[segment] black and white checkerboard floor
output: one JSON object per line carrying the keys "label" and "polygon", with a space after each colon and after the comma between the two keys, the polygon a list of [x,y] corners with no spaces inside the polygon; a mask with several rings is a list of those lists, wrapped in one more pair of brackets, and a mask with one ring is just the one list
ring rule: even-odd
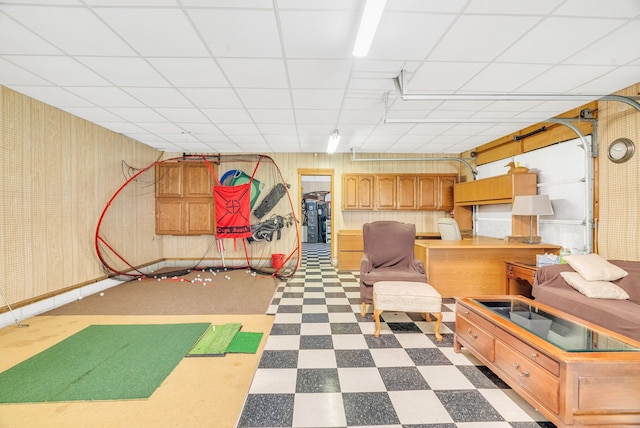
{"label": "black and white checkerboard floor", "polygon": [[374,323],[370,312],[364,320],[360,316],[358,272],[338,272],[331,266],[328,245],[304,244],[302,266],[288,282],[280,285],[270,309],[275,319],[238,424],[239,428],[262,427],[344,427],[361,426],[394,428],[459,427],[524,428],[555,427],[474,358],[465,353],[457,354],[453,351],[454,301],[446,298],[443,307],[443,342],[437,342],[433,333],[434,324],[423,321],[418,314],[383,312],[382,335],[378,338],[373,337]]}

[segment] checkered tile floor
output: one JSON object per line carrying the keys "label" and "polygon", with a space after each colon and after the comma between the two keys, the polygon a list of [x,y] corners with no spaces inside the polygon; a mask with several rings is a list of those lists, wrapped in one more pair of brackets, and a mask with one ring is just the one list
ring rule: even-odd
{"label": "checkered tile floor", "polygon": [[358,272],[339,272],[331,266],[328,246],[321,244],[304,244],[302,266],[288,282],[280,285],[270,308],[275,319],[238,424],[239,428],[262,427],[346,427],[359,426],[404,428],[469,427],[514,428],[555,427],[469,354],[453,352],[454,307],[453,300],[445,299],[443,306],[443,342],[436,342],[433,332],[434,323],[423,322],[419,314],[383,312],[382,335],[378,338],[373,338],[374,324],[370,312],[364,320],[360,316]]}

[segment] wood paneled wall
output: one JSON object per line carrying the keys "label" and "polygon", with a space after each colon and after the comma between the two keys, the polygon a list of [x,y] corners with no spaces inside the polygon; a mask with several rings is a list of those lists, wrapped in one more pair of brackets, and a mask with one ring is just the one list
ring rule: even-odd
{"label": "wood paneled wall", "polygon": [[[640,198],[637,193],[640,188],[640,112],[625,104],[618,102],[599,102],[599,123],[598,127],[599,159],[597,166],[599,173],[599,216],[597,236],[598,253],[609,259],[616,259],[640,261]],[[608,160],[607,149],[610,143],[621,136],[631,139],[636,144],[636,153],[628,162],[616,164]],[[617,93],[618,95],[633,96],[640,96],[640,83]]]}
{"label": "wood paneled wall", "polygon": [[[100,215],[108,200],[125,181],[122,171],[122,161],[141,167],[149,165],[158,158],[161,153],[147,146],[4,87],[0,87],[0,131],[2,179],[0,183],[0,242],[2,249],[0,256],[0,285],[10,304],[20,304],[58,293],[63,290],[103,278],[105,274],[94,250],[95,229]],[[113,235],[109,239],[115,246],[127,244],[131,263],[143,263],[161,258],[161,246],[155,242],[139,242],[149,236],[146,225],[154,225],[153,198],[136,198],[114,207],[114,215],[123,223],[121,228],[113,228]]]}

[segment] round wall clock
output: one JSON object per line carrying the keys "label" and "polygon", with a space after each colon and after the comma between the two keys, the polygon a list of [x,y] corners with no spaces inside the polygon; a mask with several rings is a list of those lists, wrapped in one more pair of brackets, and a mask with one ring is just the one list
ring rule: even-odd
{"label": "round wall clock", "polygon": [[611,143],[608,148],[608,156],[611,161],[616,163],[620,163],[628,161],[633,155],[635,151],[635,145],[630,139],[626,138],[618,138]]}

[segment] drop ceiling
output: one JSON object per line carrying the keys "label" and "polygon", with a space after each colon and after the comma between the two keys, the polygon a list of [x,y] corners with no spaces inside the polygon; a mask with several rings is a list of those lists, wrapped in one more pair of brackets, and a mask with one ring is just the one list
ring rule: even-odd
{"label": "drop ceiling", "polygon": [[[584,104],[585,100],[539,101],[468,101],[452,100],[402,101],[392,80],[405,69],[407,91],[418,94],[580,94],[607,95],[640,81],[640,1],[636,0],[445,0],[388,0],[368,57],[356,58],[351,54],[364,4],[363,0],[28,0],[0,2],[0,84],[163,151],[202,153],[254,152],[323,152],[334,129],[343,137],[336,152],[381,153],[460,153]],[[384,118],[460,118],[460,123],[385,123]],[[494,118],[496,123],[463,123],[466,118]],[[522,119],[523,123],[500,123],[500,119]]]}

